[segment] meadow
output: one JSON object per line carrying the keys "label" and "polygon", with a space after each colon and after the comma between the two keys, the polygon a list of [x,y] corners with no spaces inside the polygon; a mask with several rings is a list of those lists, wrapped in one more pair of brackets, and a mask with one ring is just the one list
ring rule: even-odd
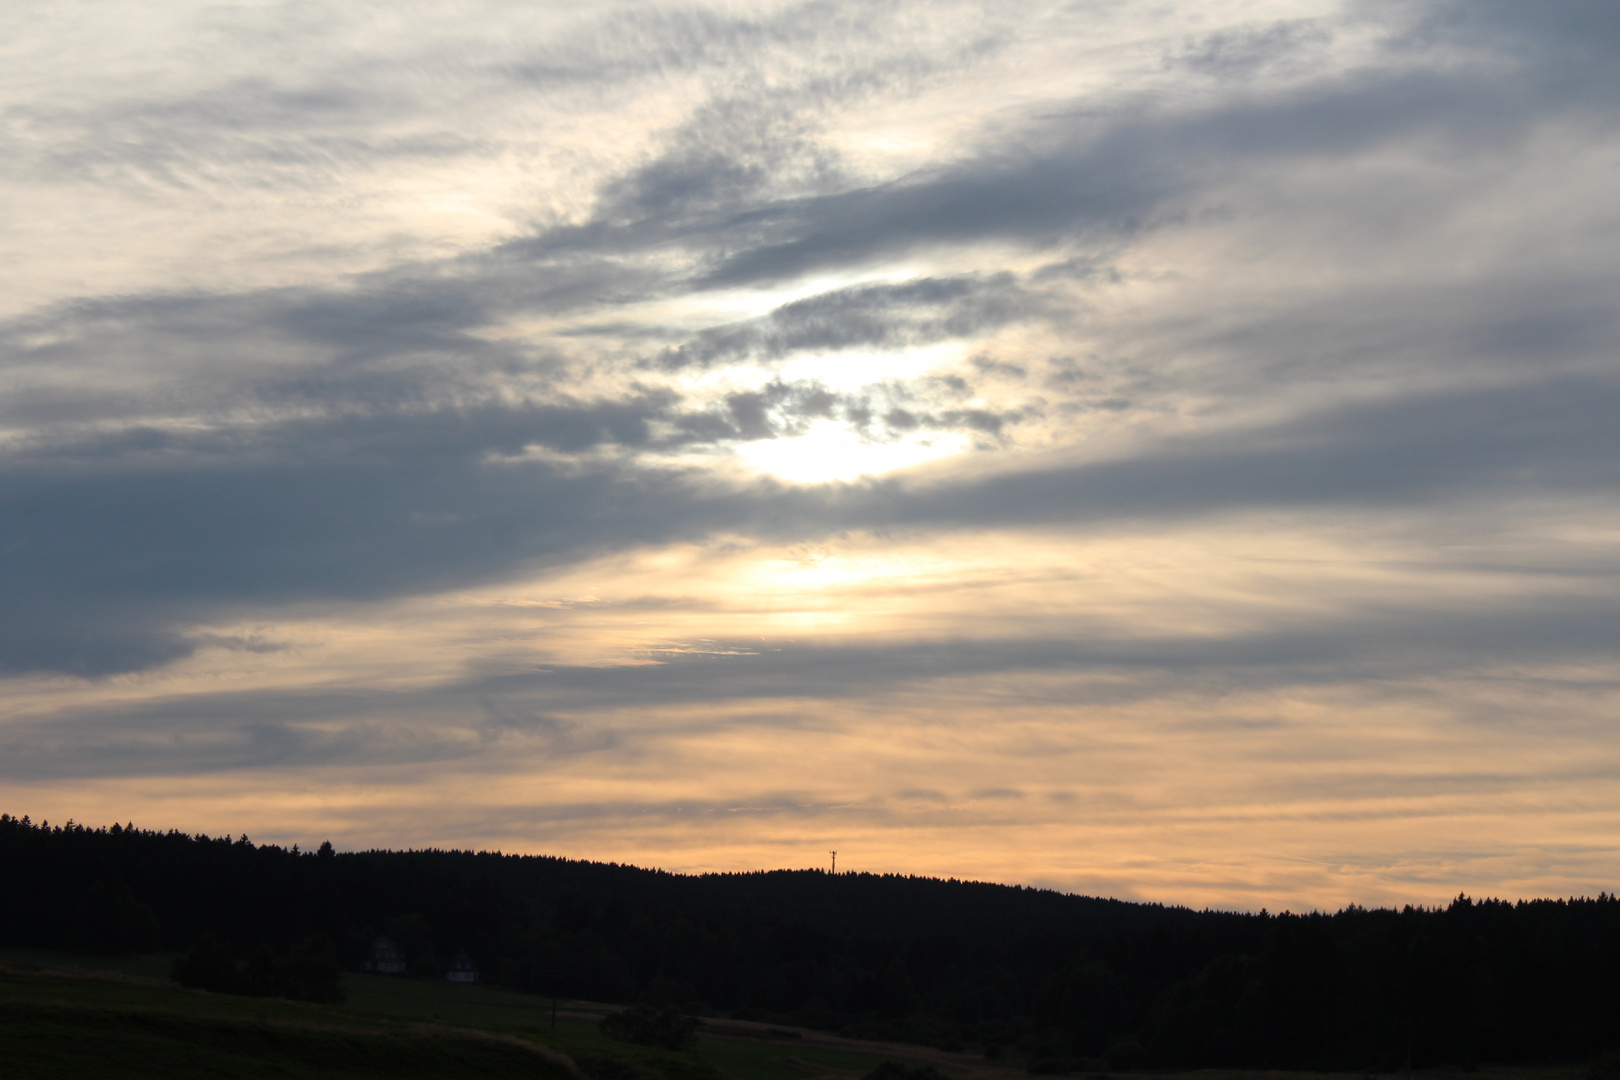
{"label": "meadow", "polygon": [[[1015,1058],[999,1061],[907,1045],[865,1042],[799,1029],[729,1020],[709,1020],[689,1051],[673,1052],[607,1040],[596,1027],[613,1006],[574,1000],[554,1000],[485,986],[458,986],[441,980],[344,973],[345,1002],[331,1005],[183,990],[166,979],[172,956],[96,957],[37,950],[0,950],[0,1075],[19,1080],[154,1080],[186,1077],[313,1080],[384,1077],[406,1080],[474,1077],[537,1080],[857,1080],[885,1060],[933,1066],[951,1080],[1010,1080],[1027,1074],[1028,1062]],[[1420,1070],[1427,1080],[1587,1080],[1587,1070],[1575,1067],[1492,1067],[1465,1074],[1455,1067]],[[1194,1077],[1198,1080],[1373,1080],[1364,1074],[1208,1069],[1184,1074],[1154,1070],[1137,1075]]]}
{"label": "meadow", "polygon": [[607,1040],[596,1027],[611,1006],[545,998],[482,986],[459,986],[440,980],[345,973],[343,1004],[328,1005],[185,990],[168,982],[169,955],[100,958],[37,950],[0,950],[0,1046],[7,1077],[437,1077],[458,1076],[549,1078],[553,1080],[787,1080],[861,1076],[885,1058],[914,1058],[901,1047],[890,1055],[805,1044],[801,1033],[726,1023],[729,1035],[700,1034],[690,1051],[674,1052]]}

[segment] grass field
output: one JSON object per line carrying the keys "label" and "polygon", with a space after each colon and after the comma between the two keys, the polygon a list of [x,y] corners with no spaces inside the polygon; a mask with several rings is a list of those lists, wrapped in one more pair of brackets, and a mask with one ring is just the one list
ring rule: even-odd
{"label": "grass field", "polygon": [[[0,1080],[211,1078],[339,1080],[343,1078],[529,1078],[533,1080],[857,1080],[885,1058],[932,1062],[954,1080],[1022,1080],[1022,1061],[991,1062],[919,1047],[854,1042],[814,1032],[793,1032],[738,1022],[717,1023],[683,1054],[613,1042],[599,1035],[595,1024],[610,1006],[562,1001],[554,1027],[551,1000],[482,986],[352,973],[344,976],[345,1003],[324,1005],[190,991],[168,983],[169,956],[102,959],[54,953],[0,951]],[[1422,1080],[1584,1080],[1584,1071],[1574,1067],[1486,1068],[1465,1077],[1453,1068],[1424,1071]],[[1363,1076],[1210,1069],[1185,1076],[1187,1080],[1364,1080]]]}
{"label": "grass field", "polygon": [[807,1077],[843,1074],[858,1076],[869,1071],[883,1060],[882,1055],[864,1054],[812,1046],[791,1046],[747,1040],[700,1037],[695,1053],[723,1075],[741,1080],[803,1080]]}
{"label": "grass field", "polygon": [[11,1077],[403,1077],[516,1077],[587,1080],[810,1080],[815,1077],[856,1078],[886,1056],[777,1040],[700,1035],[691,1051],[678,1053],[608,1041],[595,1028],[605,1007],[564,1001],[554,1022],[551,1000],[487,987],[359,974],[345,975],[343,1005],[321,1005],[178,989],[167,981],[170,957],[92,958],[53,953],[0,951],[0,1074]]}
{"label": "grass field", "polygon": [[387,1077],[408,1080],[464,1076],[568,1080],[572,1074],[566,1062],[530,1046],[464,1031],[409,1031],[377,1032],[209,1017],[153,1008],[98,1008],[0,1000],[0,1040],[6,1077],[75,1080],[99,1077],[152,1078],[188,1077],[311,1078]]}

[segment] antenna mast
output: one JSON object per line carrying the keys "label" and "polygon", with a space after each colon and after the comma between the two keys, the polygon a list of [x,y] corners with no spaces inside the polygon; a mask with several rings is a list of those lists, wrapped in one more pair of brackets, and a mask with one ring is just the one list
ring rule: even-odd
{"label": "antenna mast", "polygon": [[837,851],[831,851],[832,859],[832,873],[836,875],[836,859]]}

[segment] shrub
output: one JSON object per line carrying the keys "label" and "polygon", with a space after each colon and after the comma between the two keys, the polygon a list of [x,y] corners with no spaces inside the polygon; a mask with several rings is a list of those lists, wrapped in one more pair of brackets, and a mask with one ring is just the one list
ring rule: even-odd
{"label": "shrub", "polygon": [[672,1050],[682,1049],[693,1039],[697,1021],[673,1006],[656,1009],[649,1005],[639,1004],[625,1010],[611,1014],[602,1020],[598,1026],[600,1032],[609,1038],[642,1045],[660,1046]]}
{"label": "shrub", "polygon": [[250,955],[244,964],[238,965],[228,944],[210,932],[203,934],[188,952],[176,958],[171,968],[171,978],[182,986],[245,996],[275,996],[298,1000],[333,1003],[342,1001],[341,973],[329,940],[321,935],[309,939],[291,956],[278,959],[267,946],[261,946]]}
{"label": "shrub", "polygon": [[239,970],[229,945],[221,940],[212,932],[206,932],[199,938],[188,952],[176,958],[171,968],[171,978],[182,986],[226,993],[249,993],[248,981]]}

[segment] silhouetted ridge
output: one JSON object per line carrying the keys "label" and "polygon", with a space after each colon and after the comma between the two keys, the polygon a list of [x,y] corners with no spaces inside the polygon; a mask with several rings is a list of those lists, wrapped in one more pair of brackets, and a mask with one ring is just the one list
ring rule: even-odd
{"label": "silhouetted ridge", "polygon": [[1455,901],[1443,909],[1370,910],[1352,907],[1331,915],[1245,915],[1067,895],[1045,890],[909,876],[788,871],[686,876],[616,864],[456,851],[301,852],[247,841],[116,827],[54,826],[0,815],[0,943],[12,947],[187,951],[209,933],[239,956],[292,957],[320,934],[330,939],[343,966],[359,969],[382,935],[399,947],[413,976],[436,976],[463,949],[489,981],[536,992],[842,1030],[852,1035],[1019,1054],[1038,1073],[1156,1065],[1389,1069],[1405,1064],[1580,1061],[1620,1042],[1620,900]]}

